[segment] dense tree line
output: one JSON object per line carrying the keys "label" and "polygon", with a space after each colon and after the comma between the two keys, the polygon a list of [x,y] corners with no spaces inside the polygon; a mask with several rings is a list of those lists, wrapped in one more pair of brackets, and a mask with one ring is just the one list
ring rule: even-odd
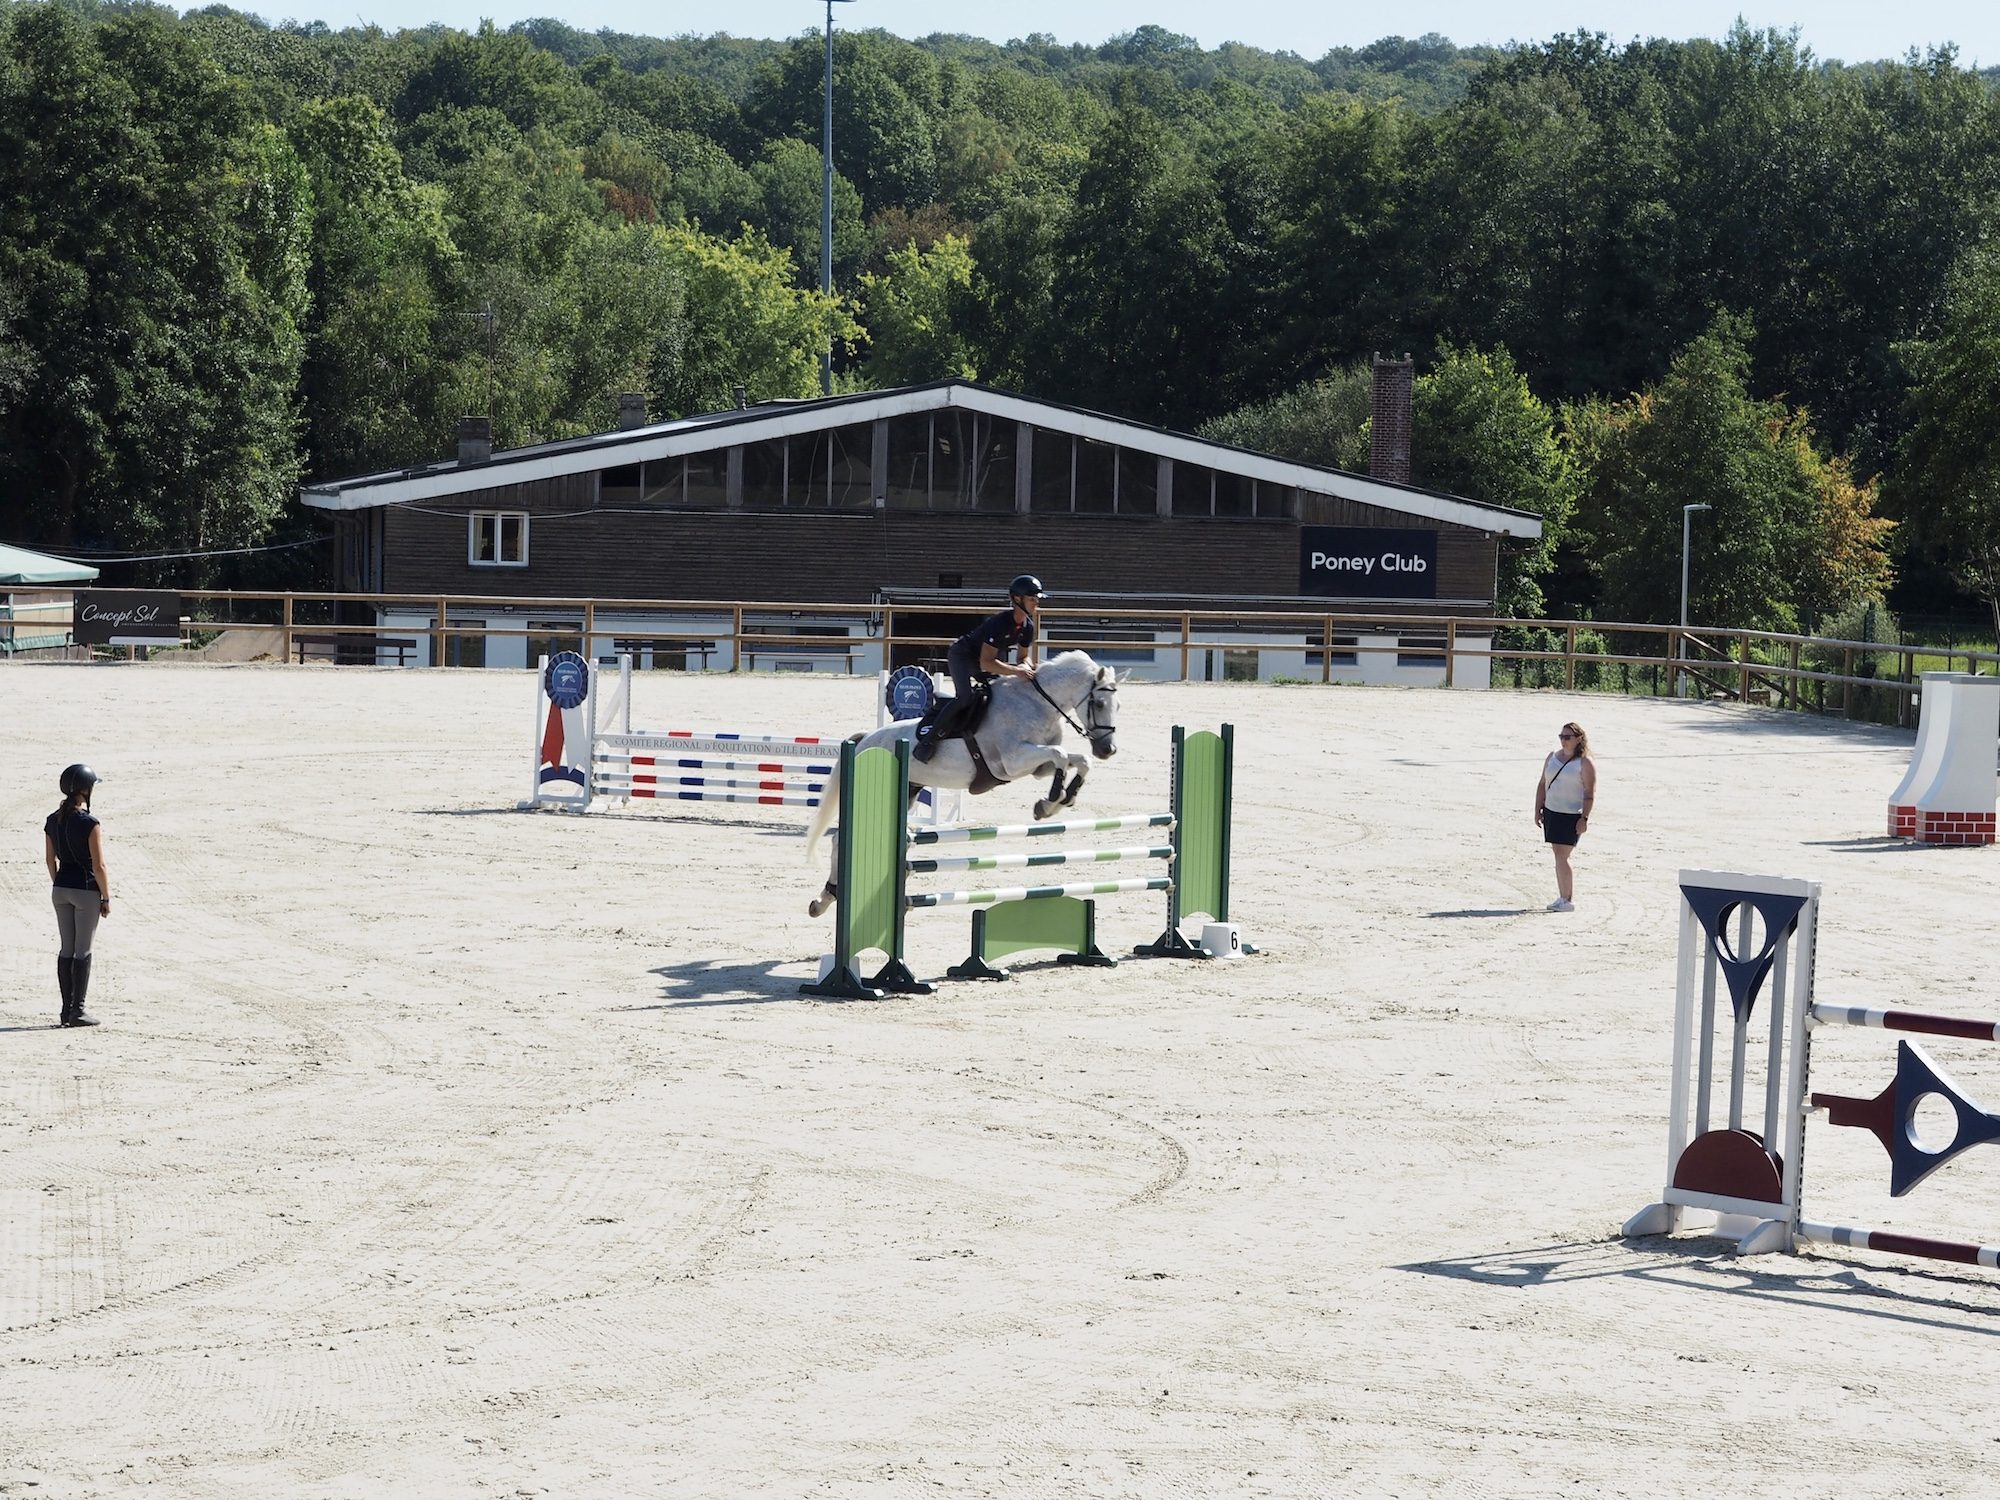
{"label": "dense tree line", "polygon": [[1509,607],[1659,618],[1670,612],[1661,527],[1692,498],[1718,506],[1698,607],[1705,618],[1776,625],[1821,618],[1887,587],[1891,549],[1946,558],[1982,593],[2000,585],[2000,463],[1977,396],[1994,382],[1992,234],[2000,224],[2000,99],[1948,51],[1852,68],[1820,63],[1780,33],[1620,46],[1583,34],[1497,52],[1395,38],[1311,60],[1143,29],[1097,47],[847,32],[836,37],[836,298],[818,293],[821,42],[588,35],[549,20],[475,32],[276,26],[219,6],[190,14],[77,0],[0,0],[0,536],[54,546],[210,551],[311,528],[290,502],[299,478],[406,464],[445,452],[456,414],[488,411],[504,445],[606,428],[622,389],[669,413],[816,390],[817,352],[831,340],[848,389],[955,374],[1351,467],[1366,455],[1357,361],[1378,348],[1418,354],[1418,481],[1546,514],[1551,542],[1509,564]]}

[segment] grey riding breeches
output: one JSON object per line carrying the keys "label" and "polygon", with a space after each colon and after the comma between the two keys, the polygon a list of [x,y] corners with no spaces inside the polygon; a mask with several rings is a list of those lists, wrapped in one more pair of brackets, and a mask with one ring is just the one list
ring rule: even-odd
{"label": "grey riding breeches", "polygon": [[52,886],[52,897],[57,916],[60,938],[60,956],[66,958],[87,958],[91,956],[95,932],[99,923],[101,897],[99,892]]}

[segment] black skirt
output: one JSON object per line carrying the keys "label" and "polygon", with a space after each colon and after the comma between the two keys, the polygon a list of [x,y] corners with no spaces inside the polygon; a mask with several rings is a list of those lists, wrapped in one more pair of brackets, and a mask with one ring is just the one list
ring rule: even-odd
{"label": "black skirt", "polygon": [[1574,846],[1579,842],[1579,825],[1582,815],[1566,813],[1545,809],[1542,823],[1545,842],[1551,845]]}

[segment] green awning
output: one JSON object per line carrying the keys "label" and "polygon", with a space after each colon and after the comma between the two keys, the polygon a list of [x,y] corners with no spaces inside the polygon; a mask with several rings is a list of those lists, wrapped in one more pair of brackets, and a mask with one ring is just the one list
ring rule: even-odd
{"label": "green awning", "polygon": [[95,581],[99,575],[98,570],[87,565],[0,544],[0,586],[39,586],[81,584]]}

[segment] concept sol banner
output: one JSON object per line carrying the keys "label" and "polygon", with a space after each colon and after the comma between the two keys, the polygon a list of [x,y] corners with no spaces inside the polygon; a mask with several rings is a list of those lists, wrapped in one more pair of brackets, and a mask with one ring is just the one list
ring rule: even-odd
{"label": "concept sol banner", "polygon": [[1304,526],[1300,533],[1300,595],[1323,597],[1436,599],[1437,595],[1437,532],[1423,529]]}
{"label": "concept sol banner", "polygon": [[173,592],[87,589],[75,592],[74,638],[81,645],[175,645],[179,643],[180,596]]}

